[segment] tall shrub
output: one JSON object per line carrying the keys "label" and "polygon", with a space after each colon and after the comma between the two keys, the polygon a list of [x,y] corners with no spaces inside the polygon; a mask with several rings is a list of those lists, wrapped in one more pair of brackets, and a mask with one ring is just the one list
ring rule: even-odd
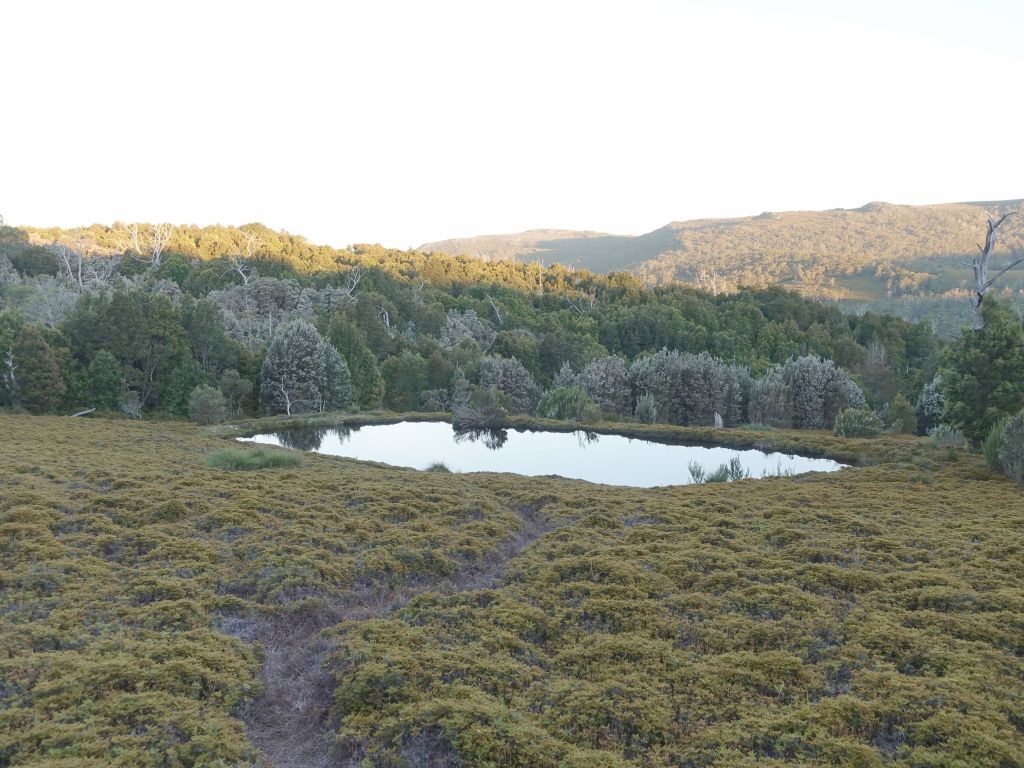
{"label": "tall shrub", "polygon": [[976,445],[981,442],[996,422],[1005,415],[1017,413],[1024,405],[1024,327],[1013,308],[988,296],[981,307],[985,326],[978,330],[964,330],[961,337],[947,348],[942,374],[942,393],[945,399],[945,419]]}

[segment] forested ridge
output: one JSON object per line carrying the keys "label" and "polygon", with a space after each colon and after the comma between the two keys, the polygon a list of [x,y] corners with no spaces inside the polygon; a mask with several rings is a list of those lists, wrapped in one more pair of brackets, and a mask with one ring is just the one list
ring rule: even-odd
{"label": "forested ridge", "polygon": [[[591,386],[589,397],[604,402],[606,412],[633,415],[639,395],[656,390],[651,365],[668,375],[702,365],[695,356],[710,355],[718,365],[740,372],[733,421],[747,421],[751,382],[790,360],[816,357],[849,372],[871,406],[881,408],[899,395],[913,404],[937,370],[942,343],[925,326],[871,313],[856,317],[777,288],[743,290],[715,295],[676,284],[647,288],[627,273],[602,275],[567,267],[482,260],[368,246],[332,249],[257,225],[206,228],[116,224],[69,231],[3,228],[0,243],[0,298],[3,302],[0,347],[10,352],[20,334],[39,334],[46,347],[39,380],[54,379],[38,402],[22,397],[30,410],[63,412],[128,403],[131,410],[186,415],[193,390],[202,385],[222,390],[229,413],[260,413],[270,405],[264,362],[276,333],[288,322],[306,324],[344,358],[349,382],[337,403],[397,409],[450,409],[459,381],[485,386],[523,375],[526,389],[537,393],[510,405],[518,412],[533,408],[544,390],[571,387],[596,377],[595,365],[630,367],[630,379],[618,405]],[[323,366],[335,364],[326,346],[310,337]],[[327,408],[319,393],[307,396],[304,410]],[[696,423],[689,411],[675,420]],[[30,383],[22,370],[22,395]],[[676,406],[665,403],[662,419]]]}
{"label": "forested ridge", "polygon": [[[975,254],[987,215],[1020,210],[1021,200],[917,206],[871,203],[860,208],[819,211],[765,212],[757,216],[672,222],[650,233],[632,237],[554,230],[535,230],[513,235],[494,235],[446,240],[422,245],[421,250],[474,255],[485,258],[567,264],[600,272],[623,270],[636,274],[647,286],[680,282],[716,292],[733,291],[740,287],[788,286],[806,296],[842,301],[848,310],[880,309],[914,319],[930,319],[949,336],[958,330],[963,296],[968,295],[970,272],[959,262]],[[1000,257],[1024,250],[1024,217],[1016,216],[1001,232]],[[1024,300],[1024,271],[1010,274],[1002,287],[1004,296]]]}

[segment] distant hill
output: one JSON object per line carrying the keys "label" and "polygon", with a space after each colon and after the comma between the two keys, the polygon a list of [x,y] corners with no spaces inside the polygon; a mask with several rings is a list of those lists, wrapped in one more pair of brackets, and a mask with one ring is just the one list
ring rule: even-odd
{"label": "distant hill", "polygon": [[516,234],[490,235],[446,240],[423,245],[418,250],[484,258],[490,260],[510,259],[541,262],[547,265],[559,263],[601,272],[631,270],[637,265],[673,248],[675,241],[669,226],[640,236],[624,236],[598,232],[549,229],[536,229]]}
{"label": "distant hill", "polygon": [[[422,245],[420,250],[498,259],[561,263],[600,272],[631,270],[649,284],[688,282],[718,291],[742,285],[786,285],[816,297],[855,300],[873,300],[889,297],[938,295],[959,289],[970,276],[958,259],[971,255],[984,237],[986,215],[1021,209],[1023,200],[1012,200],[917,206],[871,203],[856,209],[767,213],[749,217],[674,222],[647,234],[632,236],[558,230],[532,230],[518,234],[453,239]],[[997,253],[1024,249],[1024,219],[1023,215],[1010,218],[1003,228]],[[1007,286],[1024,286],[1022,269],[1008,277]]]}

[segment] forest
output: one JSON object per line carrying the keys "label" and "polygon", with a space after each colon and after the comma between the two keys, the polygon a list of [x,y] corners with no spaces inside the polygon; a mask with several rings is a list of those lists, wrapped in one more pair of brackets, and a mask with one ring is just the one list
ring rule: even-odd
{"label": "forest", "polygon": [[[71,231],[4,229],[0,241],[0,346],[10,358],[1,401],[34,412],[68,413],[91,409],[187,417],[192,396],[202,387],[230,415],[385,407],[392,410],[450,410],[456,397],[495,386],[508,401],[497,404],[510,414],[533,413],[547,393],[546,411],[552,413],[552,398],[577,397],[557,390],[583,390],[574,412],[591,407],[614,417],[635,417],[640,398],[650,394],[663,422],[707,425],[716,412],[729,424],[760,422],[783,426],[830,426],[841,406],[866,405],[885,412],[914,405],[937,372],[944,343],[928,327],[880,314],[853,316],[779,288],[749,289],[715,295],[679,285],[646,288],[626,273],[600,275],[565,267],[499,262],[359,245],[342,251],[311,245],[301,238],[258,226],[193,228],[119,224]],[[824,416],[792,414],[796,378],[817,377]],[[289,340],[306,344],[313,355],[307,370],[282,395],[280,374],[293,372],[291,358],[280,355]],[[323,394],[327,367],[332,370],[332,393]],[[705,396],[681,381],[703,381]],[[684,388],[692,395],[690,402],[671,401]],[[773,410],[766,405],[773,397],[786,402]]]}

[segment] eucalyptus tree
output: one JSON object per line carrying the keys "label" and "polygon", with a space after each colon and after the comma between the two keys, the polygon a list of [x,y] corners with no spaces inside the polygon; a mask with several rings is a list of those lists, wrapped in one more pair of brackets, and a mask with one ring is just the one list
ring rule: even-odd
{"label": "eucalyptus tree", "polygon": [[287,414],[345,408],[351,397],[351,377],[346,363],[339,353],[324,340],[310,323],[300,319],[286,321],[278,327],[270,344],[260,372],[260,392],[262,405],[267,412]]}
{"label": "eucalyptus tree", "polygon": [[494,387],[503,392],[509,397],[513,411],[517,413],[533,413],[541,396],[540,387],[518,359],[493,356],[483,358],[480,367],[480,386],[485,388]]}
{"label": "eucalyptus tree", "polygon": [[973,330],[977,331],[984,327],[985,321],[982,311],[982,304],[987,293],[999,278],[1012,268],[1024,262],[1024,255],[1016,258],[997,272],[994,276],[989,277],[990,260],[996,243],[997,234],[1000,227],[1013,212],[1008,212],[996,219],[988,217],[985,244],[978,246],[980,253],[969,262],[964,260],[963,264],[972,268],[974,276],[974,290],[971,301],[973,312]]}
{"label": "eucalyptus tree", "polygon": [[590,361],[576,377],[574,384],[585,392],[594,403],[605,411],[617,414],[626,414],[630,411],[631,395],[626,364],[622,357],[616,356],[608,356]]}

